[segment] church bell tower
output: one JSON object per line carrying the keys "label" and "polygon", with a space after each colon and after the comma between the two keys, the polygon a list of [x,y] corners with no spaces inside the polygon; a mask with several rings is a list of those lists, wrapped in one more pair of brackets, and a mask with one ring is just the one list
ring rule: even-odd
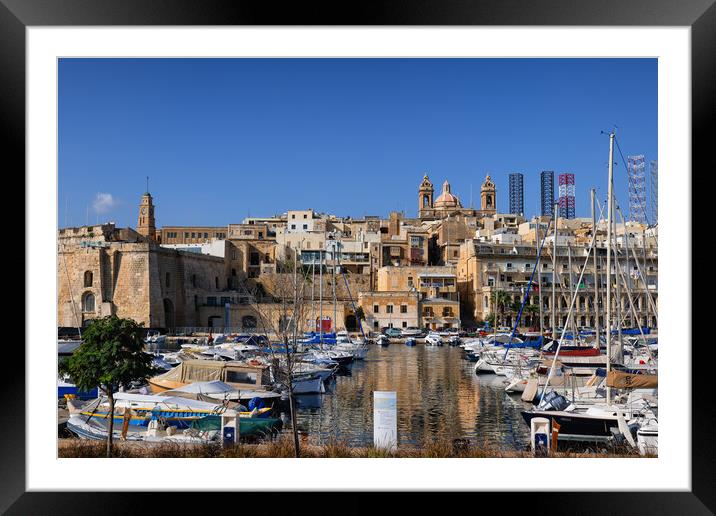
{"label": "church bell tower", "polygon": [[486,179],[481,188],[481,211],[486,215],[491,215],[496,213],[496,190],[495,185],[490,176],[487,174]]}
{"label": "church bell tower", "polygon": [[156,231],[154,207],[152,197],[148,190],[148,184],[147,186],[147,190],[142,197],[139,207],[139,213],[137,227],[137,232],[146,237],[156,240]]}
{"label": "church bell tower", "polygon": [[433,199],[434,189],[433,185],[429,179],[427,174],[425,174],[423,179],[419,188],[419,205],[418,210],[419,218],[431,214],[433,209]]}

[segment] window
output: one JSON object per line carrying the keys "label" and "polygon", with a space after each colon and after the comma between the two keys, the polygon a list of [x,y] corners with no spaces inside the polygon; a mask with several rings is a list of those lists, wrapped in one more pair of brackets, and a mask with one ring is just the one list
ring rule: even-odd
{"label": "window", "polygon": [[208,234],[206,231],[204,234],[204,238],[208,238]]}
{"label": "window", "polygon": [[296,225],[294,224],[292,224],[291,227],[292,230],[295,230],[296,229]]}
{"label": "window", "polygon": [[84,274],[84,287],[92,287],[93,279],[93,273],[90,271],[86,271]]}
{"label": "window", "polygon": [[85,312],[95,312],[95,299],[94,295],[90,292],[89,292],[84,295],[82,303],[82,310]]}
{"label": "window", "polygon": [[292,214],[291,217],[293,219],[295,219],[295,214]]}
{"label": "window", "polygon": [[374,321],[373,324],[374,329],[378,329],[379,327],[379,323],[378,321]]}
{"label": "window", "polygon": [[170,274],[168,271],[165,275],[165,285],[166,287],[170,287]]}
{"label": "window", "polygon": [[256,384],[258,377],[257,373],[238,371],[228,370],[226,372],[226,382],[235,383],[241,383]]}
{"label": "window", "polygon": [[393,312],[393,305],[387,305],[386,308],[386,313],[392,314]]}
{"label": "window", "polygon": [[403,314],[407,313],[408,309],[407,305],[401,305],[400,308],[400,313],[404,313]]}
{"label": "window", "polygon": [[196,233],[194,232],[191,233],[191,237],[192,239],[196,238]]}
{"label": "window", "polygon": [[409,276],[407,282],[408,280],[408,287],[413,287],[414,285],[413,281],[414,281],[412,276]]}
{"label": "window", "polygon": [[191,280],[193,288],[194,287],[196,287],[196,274],[192,274]]}
{"label": "window", "polygon": [[184,238],[187,239],[185,238],[189,238],[189,233],[187,232],[184,233]]}
{"label": "window", "polygon": [[375,313],[379,313],[379,304],[378,306],[377,304],[373,306],[373,312]]}
{"label": "window", "polygon": [[230,303],[231,302],[231,298],[229,297],[221,297],[221,306],[223,306]]}
{"label": "window", "polygon": [[307,224],[303,224],[303,226],[302,226],[304,230],[307,230]]}
{"label": "window", "polygon": [[303,217],[305,219],[307,219],[307,214],[304,214]]}
{"label": "window", "polygon": [[215,288],[218,289],[219,287],[219,278],[217,277],[215,277]]}
{"label": "window", "polygon": [[259,231],[258,233],[258,237],[259,239],[263,239],[263,232]]}
{"label": "window", "polygon": [[407,328],[407,322],[403,321],[402,323],[402,327],[405,328]]}
{"label": "window", "polygon": [[210,306],[216,306],[217,304],[217,298],[215,297],[207,297],[207,305]]}

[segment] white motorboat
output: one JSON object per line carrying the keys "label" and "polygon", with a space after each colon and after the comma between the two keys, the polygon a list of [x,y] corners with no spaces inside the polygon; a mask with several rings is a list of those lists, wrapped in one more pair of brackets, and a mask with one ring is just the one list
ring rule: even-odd
{"label": "white motorboat", "polygon": [[352,354],[355,360],[361,360],[365,358],[368,350],[367,345],[363,342],[352,341],[347,331],[339,331],[336,335],[336,344],[332,347],[339,351],[345,351]]}
{"label": "white motorboat", "polygon": [[636,441],[639,452],[642,455],[658,455],[658,421],[654,418],[647,419],[637,430],[637,437]]}
{"label": "white motorboat", "polygon": [[387,347],[390,343],[390,341],[388,337],[384,335],[379,335],[376,340],[376,344],[382,347]]}
{"label": "white motorboat", "polygon": [[442,338],[438,333],[432,332],[426,336],[425,341],[426,345],[433,346],[442,346],[443,344]]}
{"label": "white motorboat", "polygon": [[325,386],[323,381],[320,376],[311,376],[304,378],[295,378],[292,383],[293,389],[292,388],[294,394],[321,394],[325,393]]}
{"label": "white motorboat", "polygon": [[145,343],[155,346],[165,344],[166,340],[166,335],[162,335],[158,330],[149,330],[145,339]]}
{"label": "white motorboat", "polygon": [[509,393],[523,393],[528,383],[528,378],[517,375],[507,380],[507,384],[504,390]]}

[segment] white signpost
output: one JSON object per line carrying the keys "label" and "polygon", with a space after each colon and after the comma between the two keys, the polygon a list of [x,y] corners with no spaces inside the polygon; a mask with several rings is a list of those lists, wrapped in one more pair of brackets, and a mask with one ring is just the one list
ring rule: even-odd
{"label": "white signpost", "polygon": [[374,391],[374,444],[376,448],[381,448],[393,451],[397,450],[397,397],[395,391]]}

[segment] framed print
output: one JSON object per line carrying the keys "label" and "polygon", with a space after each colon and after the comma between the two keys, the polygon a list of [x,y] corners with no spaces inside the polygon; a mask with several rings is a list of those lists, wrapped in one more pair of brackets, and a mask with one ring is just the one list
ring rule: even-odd
{"label": "framed print", "polygon": [[[8,350],[4,406],[11,422],[3,428],[2,506],[10,514],[132,511],[124,491],[157,491],[138,499],[142,505],[191,491],[424,491],[498,491],[532,491],[520,503],[529,511],[536,495],[555,512],[713,512],[715,504],[707,355],[692,346],[692,234],[692,208],[709,205],[691,197],[692,169],[707,161],[705,126],[714,110],[716,8],[709,1],[573,3],[428,2],[361,5],[349,17],[329,5],[279,10],[246,3],[53,2],[0,0],[3,126],[9,150],[26,172],[26,305],[24,354]],[[360,505],[362,493],[347,493],[343,501]]]}

